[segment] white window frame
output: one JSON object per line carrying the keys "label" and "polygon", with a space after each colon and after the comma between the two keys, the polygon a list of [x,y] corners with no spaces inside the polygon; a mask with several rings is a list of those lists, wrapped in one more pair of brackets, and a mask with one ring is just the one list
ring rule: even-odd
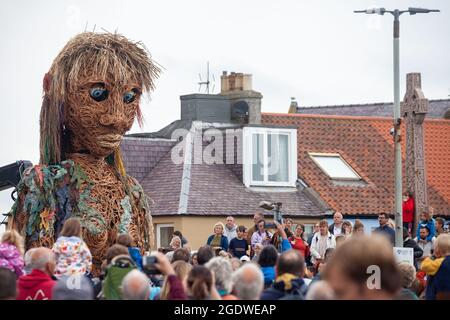
{"label": "white window frame", "polygon": [[[337,180],[357,181],[361,181],[362,180],[361,176],[357,173],[347,161],[346,162],[339,153],[307,153],[314,162],[330,179]],[[314,157],[328,157],[339,158],[353,173],[356,177],[357,178],[344,177],[330,176],[328,172],[320,164]]]}
{"label": "white window frame", "polygon": [[156,237],[157,243],[157,248],[160,248],[161,246],[161,228],[167,227],[171,227],[174,228],[174,224],[172,223],[161,223],[163,224],[158,224],[156,225],[157,229]]}
{"label": "white window frame", "polygon": [[[296,187],[297,175],[297,129],[285,128],[253,127],[243,127],[243,173],[244,183],[246,187],[255,186],[275,186]],[[264,181],[254,181],[252,178],[253,145],[253,140],[252,138],[253,134],[263,134],[263,153],[267,158],[267,138],[268,134],[284,134],[288,135],[288,181],[284,182],[268,181],[268,166],[266,160],[264,164]]]}

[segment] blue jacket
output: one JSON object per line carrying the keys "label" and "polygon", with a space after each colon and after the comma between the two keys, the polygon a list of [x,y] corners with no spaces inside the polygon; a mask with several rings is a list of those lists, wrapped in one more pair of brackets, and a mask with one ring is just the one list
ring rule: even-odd
{"label": "blue jacket", "polygon": [[142,270],[143,268],[142,261],[142,257],[138,248],[134,247],[129,247],[128,250],[129,254],[132,259],[136,264],[139,270]]}
{"label": "blue jacket", "polygon": [[431,220],[426,221],[422,220],[419,223],[416,234],[418,239],[420,238],[420,227],[427,226],[430,232],[427,238],[427,241],[432,241],[432,239],[436,234],[435,225],[435,221],[432,217]]}
{"label": "blue jacket", "polygon": [[267,267],[261,267],[261,270],[264,276],[264,283],[265,287],[269,287],[273,282],[275,279],[275,267],[273,266],[269,266]]}
{"label": "blue jacket", "polygon": [[292,246],[288,239],[283,239],[281,245],[281,252],[282,252],[292,249]]}
{"label": "blue jacket", "polygon": [[[221,241],[220,248],[221,246],[223,250],[228,251],[228,243],[229,245],[228,238],[226,236],[222,235],[221,237]],[[215,235],[210,235],[212,236],[209,236],[207,241],[207,245],[211,245],[210,244],[213,239]]]}

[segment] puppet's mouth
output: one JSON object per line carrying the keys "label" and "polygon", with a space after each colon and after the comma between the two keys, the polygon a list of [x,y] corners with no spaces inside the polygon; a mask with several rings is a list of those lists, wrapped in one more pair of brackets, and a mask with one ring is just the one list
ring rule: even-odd
{"label": "puppet's mouth", "polygon": [[119,146],[122,139],[122,135],[118,134],[104,134],[106,135],[101,135],[97,137],[97,141],[98,145],[104,148],[116,148]]}

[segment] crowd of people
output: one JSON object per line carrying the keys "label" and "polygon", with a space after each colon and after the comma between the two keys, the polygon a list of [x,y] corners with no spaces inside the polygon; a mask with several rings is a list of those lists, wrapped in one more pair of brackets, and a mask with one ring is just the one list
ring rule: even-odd
{"label": "crowd of people", "polygon": [[[76,218],[67,219],[57,239],[52,248],[38,247],[24,252],[23,238],[14,230],[8,230],[2,236],[0,246],[0,299],[39,300],[83,299],[130,300],[239,300],[278,300],[377,299],[430,299],[450,299],[450,234],[446,233],[445,222],[442,218],[433,219],[431,212],[423,213],[415,236],[407,224],[404,229],[404,247],[414,248],[414,265],[396,260],[393,250],[395,232],[388,215],[383,213],[378,216],[379,226],[373,232],[366,234],[363,223],[357,220],[352,223],[345,220],[340,212],[335,212],[331,226],[325,219],[315,224],[311,233],[307,235],[304,225],[287,218],[282,223],[266,221],[262,213],[255,213],[251,228],[237,224],[232,216],[226,218],[226,222],[217,222],[213,227],[213,232],[198,250],[192,250],[188,240],[178,231],[174,232],[168,248],[162,248],[157,252],[143,254],[140,248],[133,247],[133,238],[127,234],[119,234],[115,244],[108,248],[100,276],[94,277],[91,273],[93,261],[90,251],[82,237],[82,227]],[[373,283],[368,280],[376,273],[377,267],[380,271]]]}

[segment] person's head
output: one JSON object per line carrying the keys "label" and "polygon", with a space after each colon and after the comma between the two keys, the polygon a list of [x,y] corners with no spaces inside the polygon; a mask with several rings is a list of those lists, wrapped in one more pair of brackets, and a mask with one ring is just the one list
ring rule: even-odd
{"label": "person's head", "polygon": [[305,269],[305,261],[302,255],[296,250],[289,250],[282,253],[278,258],[276,265],[276,273],[278,277],[284,274],[291,274],[298,277],[303,277]]}
{"label": "person's head", "polygon": [[332,258],[335,252],[335,248],[327,248],[324,254],[324,261],[327,262]]}
{"label": "person's head", "polygon": [[9,268],[0,267],[0,300],[15,300],[17,295],[16,282],[17,278],[15,273],[8,269]]}
{"label": "person's head", "polygon": [[[90,281],[83,275],[73,275],[71,276],[64,276],[59,278],[52,290],[52,300],[94,300],[94,289]],[[77,277],[76,279],[73,277]]]}
{"label": "person's head", "polygon": [[400,275],[390,242],[386,237],[378,235],[369,236],[360,236],[357,241],[347,241],[340,246],[335,252],[332,258],[328,261],[322,278],[327,281],[334,290],[337,299],[351,300],[362,299],[391,299],[397,294],[400,287]]}
{"label": "person's head", "polygon": [[105,259],[106,259],[106,263],[107,265],[111,264],[111,262],[116,256],[123,255],[129,255],[128,248],[120,244],[115,244],[113,245],[107,249]]}
{"label": "person's head", "polygon": [[238,225],[237,232],[237,238],[240,239],[244,238],[245,230],[246,230],[245,226],[241,225],[239,227]]}
{"label": "person's head", "polygon": [[188,275],[187,280],[187,292],[190,297],[196,300],[201,300],[210,299],[211,293],[213,282],[213,276],[211,271],[206,267],[201,265],[197,265],[192,268]]}
{"label": "person's head", "polygon": [[334,292],[330,285],[325,281],[321,280],[311,283],[310,285],[307,292],[305,299],[308,300],[333,300],[335,299]]}
{"label": "person's head", "polygon": [[239,258],[234,257],[230,260],[233,271],[235,271],[239,268],[240,268],[243,263]]}
{"label": "person's head", "polygon": [[435,218],[435,229],[440,233],[444,232],[445,220],[443,218],[437,217],[439,218]]}
{"label": "person's head", "polygon": [[[184,291],[188,290],[187,289],[187,277],[192,267],[190,264],[179,260],[180,261],[173,262],[172,265],[176,275],[181,282],[183,286]],[[167,278],[166,278],[161,289],[160,296],[160,300],[168,300],[171,288],[170,289],[170,284]]]}
{"label": "person's head", "polygon": [[205,246],[200,247],[197,252],[197,261],[199,265],[203,265],[206,263],[215,256],[214,250],[213,250],[211,246],[207,245],[203,245]]}
{"label": "person's head", "polygon": [[39,247],[30,252],[30,264],[31,270],[39,270],[51,276],[53,276],[56,266],[56,259],[54,254],[52,250],[44,247]]}
{"label": "person's head", "polygon": [[286,218],[285,221],[285,225],[288,230],[292,230],[293,225],[294,223],[292,219],[290,218]]}
{"label": "person's head", "polygon": [[389,218],[388,214],[384,213],[380,213],[378,216],[378,221],[380,226],[383,226],[387,224],[389,219]]}
{"label": "person's head", "polygon": [[316,233],[320,231],[320,226],[318,221],[316,224],[315,222],[313,229],[313,233]]}
{"label": "person's head", "polygon": [[328,233],[328,224],[327,220],[324,219],[319,222],[319,231],[322,236],[327,235]]}
{"label": "person's head", "polygon": [[295,228],[295,236],[301,238],[303,238],[304,230],[305,228],[303,224],[299,223],[298,223]]}
{"label": "person's head", "polygon": [[246,227],[243,233],[243,236],[246,240],[248,238],[249,234],[248,233],[249,229],[247,228]]}
{"label": "person's head", "polygon": [[174,251],[171,262],[173,263],[177,261],[183,261],[187,263],[189,262],[190,258],[190,253],[188,249],[186,248],[179,248]]}
{"label": "person's head", "polygon": [[412,192],[408,191],[407,191],[403,193],[403,200],[406,201],[410,199],[411,198],[413,198],[413,196]]}
{"label": "person's head", "polygon": [[148,300],[150,295],[150,280],[145,274],[138,270],[135,269],[128,272],[122,281],[122,296],[123,300]]}
{"label": "person's head", "polygon": [[213,229],[215,234],[218,235],[222,235],[224,231],[224,224],[220,221],[215,224]]}
{"label": "person's head", "polygon": [[182,235],[181,231],[177,230],[175,231],[174,231],[172,236],[177,236],[181,239],[183,239],[183,235]]}
{"label": "person's head", "polygon": [[259,256],[264,247],[261,243],[256,243],[254,247],[255,255]]}
{"label": "person's head", "polygon": [[260,220],[257,224],[257,228],[258,232],[262,233],[265,232],[265,220]]}
{"label": "person's head", "polygon": [[226,226],[230,229],[234,227],[235,225],[235,221],[234,217],[230,216],[229,215],[226,219]]}
{"label": "person's head", "polygon": [[80,222],[77,218],[69,218],[64,222],[63,227],[59,235],[59,236],[70,237],[74,236],[77,237],[81,237],[82,233],[82,228]]}
{"label": "person's head", "polygon": [[253,219],[255,225],[261,220],[265,219],[264,218],[263,214],[258,212],[259,213],[255,213]]}
{"label": "person's head", "polygon": [[411,287],[416,277],[416,271],[414,266],[406,262],[402,262],[398,264],[399,272],[400,270],[401,281],[401,285],[403,288],[407,288],[407,289]]}
{"label": "person's head", "polygon": [[342,243],[346,241],[346,236],[342,235],[344,234],[340,234],[335,237],[336,244],[336,248],[340,246]]}
{"label": "person's head", "polygon": [[333,215],[333,220],[335,225],[340,226],[342,223],[343,219],[343,215],[338,211]]}
{"label": "person's head", "polygon": [[278,252],[276,248],[272,245],[266,245],[259,254],[258,263],[261,267],[270,267],[275,266],[278,258]]}
{"label": "person's head", "polygon": [[346,220],[342,222],[342,229],[344,230],[342,230],[345,235],[350,235],[352,232],[352,226],[351,222]]}
{"label": "person's head", "polygon": [[131,236],[128,234],[119,234],[116,240],[116,243],[119,244],[120,244],[126,247],[131,247],[132,245],[133,240]]}
{"label": "person's head", "polygon": [[395,222],[394,220],[390,218],[390,220],[389,218],[387,224],[390,228],[395,229]]}
{"label": "person's head", "polygon": [[3,234],[1,238],[1,243],[8,243],[15,246],[22,256],[24,253],[24,239],[16,230],[12,229],[10,230],[6,230]]}
{"label": "person's head", "polygon": [[177,236],[173,236],[169,245],[171,248],[175,250],[181,248],[181,239]]}
{"label": "person's head", "polygon": [[434,254],[437,258],[449,256],[450,254],[450,234],[446,233],[448,234],[440,234],[436,239],[434,246]]}
{"label": "person's head", "polygon": [[235,271],[232,276],[233,286],[233,291],[236,296],[240,299],[245,300],[259,300],[261,294],[264,288],[264,277],[262,272],[258,266],[253,263],[246,263],[240,268]]}
{"label": "person's head", "polygon": [[428,227],[427,226],[423,226],[421,227],[420,228],[419,233],[420,239],[425,240],[428,236],[430,232]]}
{"label": "person's head", "polygon": [[198,256],[197,252],[195,252],[191,254],[190,264],[193,266],[198,265]]}
{"label": "person's head", "polygon": [[32,269],[31,262],[31,253],[37,248],[30,248],[29,250],[25,252],[24,259],[24,274],[28,274],[31,273]]}
{"label": "person's head", "polygon": [[352,235],[364,235],[364,225],[361,221],[357,219],[354,224],[353,231]]}
{"label": "person's head", "polygon": [[432,217],[432,207],[429,207],[428,210],[424,210],[421,214],[421,220],[426,221],[430,220]]}
{"label": "person's head", "polygon": [[119,162],[120,154],[119,147],[124,134],[130,129],[135,119],[142,124],[142,114],[139,107],[141,94],[154,90],[154,81],[158,76],[160,69],[152,60],[150,54],[140,43],[134,42],[117,33],[104,33],[84,32],[75,36],[68,42],[55,59],[44,79],[44,96],[41,110],[40,145],[40,163],[49,165],[66,159],[66,152],[88,153],[98,158],[104,158],[115,153],[115,160]]}
{"label": "person's head", "polygon": [[233,284],[232,283],[232,274],[233,270],[231,265],[230,260],[222,257],[215,257],[208,261],[205,265],[210,271],[214,273],[215,283],[216,287],[218,291],[225,291],[226,293],[230,293],[232,289]]}

